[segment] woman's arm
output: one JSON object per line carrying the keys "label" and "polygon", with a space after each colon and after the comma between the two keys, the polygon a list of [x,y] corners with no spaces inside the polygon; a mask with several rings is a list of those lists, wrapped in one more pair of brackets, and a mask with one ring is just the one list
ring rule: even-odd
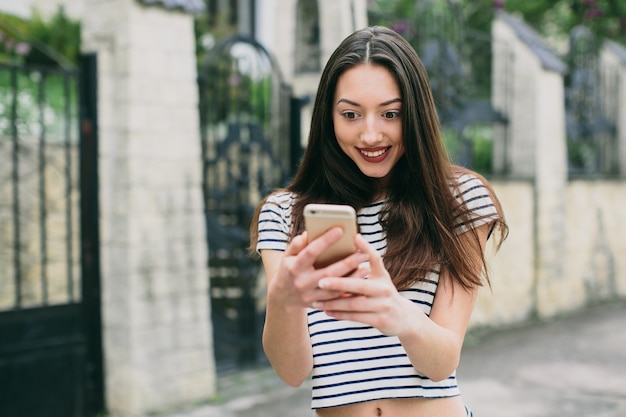
{"label": "woman's arm", "polygon": [[285,254],[279,251],[262,250],[261,254],[267,280],[267,300],[266,315],[262,341],[265,353],[276,373],[284,382],[292,386],[300,386],[310,373],[312,369],[312,359],[311,346],[307,327],[306,306],[288,305],[286,298],[282,296],[278,281],[273,279],[278,272],[280,264]]}
{"label": "woman's arm", "polygon": [[[426,315],[418,306],[397,292],[378,254],[363,238],[359,236],[357,243],[359,249],[370,255],[370,274],[368,280],[324,278],[319,284],[322,288],[337,291],[351,292],[360,295],[345,299],[340,299],[314,303],[315,307],[325,310],[327,314],[338,319],[358,321],[379,329],[383,334],[398,337],[417,371],[435,381],[442,380],[450,376],[458,365],[463,342],[477,293],[478,289],[467,290],[442,273],[430,316]],[[490,225],[483,225],[476,229],[480,244],[484,249]],[[472,239],[467,233],[463,238]]]}
{"label": "woman's arm", "polygon": [[314,269],[313,264],[320,253],[339,239],[343,233],[341,228],[334,228],[307,245],[306,233],[295,237],[284,252],[269,250],[260,251],[268,283],[266,317],[263,333],[263,347],[267,357],[278,376],[289,385],[298,386],[310,375],[313,366],[312,349],[308,331],[306,307],[311,307],[314,301],[338,298],[342,293],[320,289],[317,282],[324,277],[341,277],[346,275],[363,278],[367,272],[357,266],[370,258],[368,254],[356,253],[323,269]]}

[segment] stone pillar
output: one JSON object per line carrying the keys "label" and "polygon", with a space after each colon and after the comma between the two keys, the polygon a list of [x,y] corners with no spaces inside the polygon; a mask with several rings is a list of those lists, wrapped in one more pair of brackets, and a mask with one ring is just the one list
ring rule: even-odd
{"label": "stone pillar", "polygon": [[112,416],[142,416],[208,399],[215,394],[215,377],[208,291],[207,245],[201,186],[201,157],[197,103],[196,68],[192,15],[159,7],[148,7],[134,0],[85,0],[85,14],[82,21],[82,43],[84,52],[97,52],[98,61],[100,189],[103,328],[106,407]]}
{"label": "stone pillar", "polygon": [[567,289],[568,282],[564,275],[566,190],[567,186],[567,160],[563,76],[568,68],[546,46],[537,33],[522,21],[504,12],[498,12],[492,28],[494,47],[494,72],[493,97],[494,107],[505,114],[509,121],[504,137],[496,137],[494,141],[494,155],[496,172],[515,178],[534,179],[534,221],[535,283],[536,311],[541,316],[549,316],[563,310],[562,306],[571,305]]}
{"label": "stone pillar", "polygon": [[337,47],[342,40],[356,30],[367,26],[367,17],[366,2],[362,0],[318,0],[320,17],[320,36],[322,63],[324,65],[332,53]]}

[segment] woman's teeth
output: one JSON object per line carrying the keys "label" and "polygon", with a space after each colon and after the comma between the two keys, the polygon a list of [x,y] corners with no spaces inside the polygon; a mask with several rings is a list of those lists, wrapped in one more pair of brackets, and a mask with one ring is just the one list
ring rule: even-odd
{"label": "woman's teeth", "polygon": [[377,151],[372,152],[361,150],[360,151],[361,153],[367,157],[374,158],[380,156],[386,152],[386,149],[382,149]]}

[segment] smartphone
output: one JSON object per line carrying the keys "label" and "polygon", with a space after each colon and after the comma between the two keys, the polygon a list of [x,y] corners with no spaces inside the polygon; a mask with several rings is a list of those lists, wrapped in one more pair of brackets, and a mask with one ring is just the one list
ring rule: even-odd
{"label": "smartphone", "polygon": [[310,242],[332,228],[338,226],[342,228],[344,232],[340,240],[336,242],[326,249],[323,253],[319,255],[314,265],[317,268],[325,267],[346,257],[356,251],[354,240],[357,230],[357,226],[356,213],[353,207],[348,205],[326,204],[307,204],[304,209],[304,216],[305,226],[308,236],[308,241]]}

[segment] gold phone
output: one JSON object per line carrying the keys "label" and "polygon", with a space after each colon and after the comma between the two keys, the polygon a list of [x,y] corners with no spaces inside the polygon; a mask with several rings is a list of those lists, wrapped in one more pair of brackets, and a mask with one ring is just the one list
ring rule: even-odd
{"label": "gold phone", "polygon": [[353,207],[348,205],[326,204],[307,204],[304,209],[304,214],[305,228],[308,234],[308,241],[310,242],[332,228],[338,226],[342,228],[344,232],[340,240],[336,242],[326,249],[323,253],[319,255],[314,265],[317,268],[325,267],[346,257],[356,251],[354,240],[357,230],[357,226],[356,213]]}

